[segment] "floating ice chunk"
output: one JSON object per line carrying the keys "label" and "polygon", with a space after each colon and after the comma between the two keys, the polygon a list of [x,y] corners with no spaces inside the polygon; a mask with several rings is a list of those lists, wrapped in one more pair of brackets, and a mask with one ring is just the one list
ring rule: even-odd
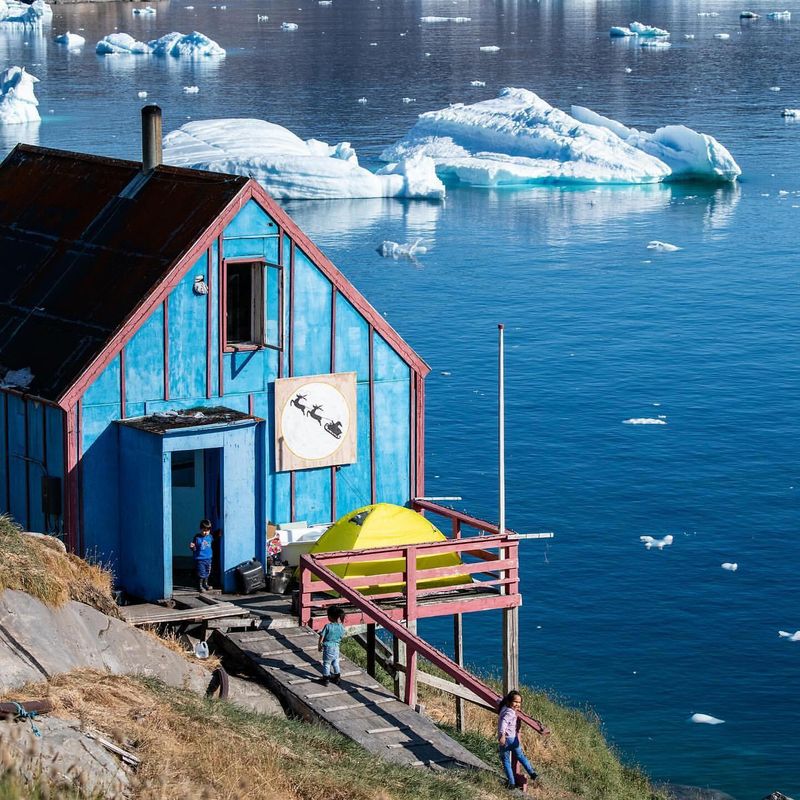
{"label": "floating ice chunk", "polygon": [[491,45],[487,46],[480,46],[479,50],[482,52],[496,52],[500,50],[500,47],[495,45]]}
{"label": "floating ice chunk", "polygon": [[[29,367],[25,367],[18,370],[8,370],[0,382],[0,386],[7,388],[28,388],[33,380],[34,376]],[[20,69],[15,67],[9,69]]]}
{"label": "floating ice chunk", "polygon": [[782,11],[773,11],[766,14],[767,18],[773,20],[791,20],[791,12],[787,10]]}
{"label": "floating ice chunk", "polygon": [[377,248],[377,252],[383,257],[397,260],[403,258],[414,260],[417,255],[421,255],[427,252],[427,248],[421,244],[423,239],[417,239],[414,243],[400,244],[389,240],[385,241]]}
{"label": "floating ice chunk", "polygon": [[773,86],[769,87],[769,90],[775,92],[779,92],[781,91],[781,87],[777,86]]}
{"label": "floating ice chunk", "polygon": [[653,26],[646,25],[636,21],[635,21],[630,24],[629,28],[632,33],[641,37],[670,37],[670,31]]}
{"label": "floating ice chunk", "polygon": [[258,14],[257,17],[257,21],[261,22],[264,21],[268,21],[270,16],[266,15]]}
{"label": "floating ice chunk", "polygon": [[195,7],[192,5],[188,5],[184,6],[185,10],[194,10]]}
{"label": "floating ice chunk", "polygon": [[728,571],[738,571],[738,563],[725,562],[721,564],[721,568]]}
{"label": "floating ice chunk", "polygon": [[433,16],[424,16],[419,19],[420,21],[428,23],[443,22],[454,22],[459,23],[468,22],[472,21],[470,17],[455,17]]}
{"label": "floating ice chunk", "polygon": [[713,35],[715,39],[722,40],[726,40],[730,39],[730,34],[726,33],[722,32],[724,33],[716,33]]}
{"label": "floating ice chunk", "polygon": [[137,97],[141,99],[143,99],[147,98],[148,94],[148,92],[143,90],[138,92],[137,93]]}
{"label": "floating ice chunk", "polygon": [[623,26],[613,26],[610,28],[609,35],[612,37],[630,37],[637,35],[630,28]]}
{"label": "floating ice chunk", "polygon": [[640,537],[640,541],[643,542],[648,550],[654,548],[661,550],[666,546],[673,544],[673,535],[666,535],[659,539],[648,535],[644,535]]}
{"label": "floating ice chunk", "polygon": [[781,113],[781,117],[795,118],[800,117],[800,109],[785,108]]}
{"label": "floating ice chunk", "polygon": [[54,42],[58,44],[64,45],[71,49],[80,47],[85,44],[85,37],[67,31],[66,33],[55,37]]}
{"label": "floating ice chunk", "polygon": [[698,11],[697,16],[702,17],[718,17],[720,13],[716,12],[699,12]]}
{"label": "floating ice chunk", "polygon": [[665,420],[658,418],[628,418],[630,419],[623,420],[623,424],[636,425],[665,425],[667,424]]}
{"label": "floating ice chunk", "polygon": [[395,161],[417,154],[433,157],[439,178],[476,186],[525,185],[548,183],[597,183],[634,184],[693,178],[732,180],[741,172],[726,149],[711,137],[682,126],[667,126],[651,134],[641,132],[580,107],[573,107],[571,116],[553,107],[534,93],[524,89],[505,88],[497,98],[468,105],[461,104],[423,114],[404,138],[383,151],[381,159]]}
{"label": "floating ice chunk", "polygon": [[405,104],[415,103],[416,102],[416,98],[407,97],[403,97],[401,101]]}
{"label": "floating ice chunk", "polygon": [[632,73],[632,68],[628,67],[625,68],[625,73],[628,74]]}
{"label": "floating ice chunk", "polygon": [[134,8],[131,12],[135,15],[149,16],[158,14],[155,8],[148,6],[140,8]]}
{"label": "floating ice chunk", "polygon": [[747,10],[743,11],[739,14],[740,19],[758,19],[761,17],[758,13],[751,11]]}
{"label": "floating ice chunk", "polygon": [[796,631],[793,633],[781,630],[778,633],[781,638],[785,638],[793,642],[800,641],[800,630]]}
{"label": "floating ice chunk", "polygon": [[366,97],[362,97],[357,99],[357,103],[362,104],[367,104],[368,102],[367,98]]}
{"label": "floating ice chunk", "polygon": [[38,111],[38,101],[35,96],[34,85],[39,79],[25,71],[24,67],[12,66],[0,74],[0,124],[20,124],[40,121],[40,115]]}
{"label": "floating ice chunk", "polygon": [[388,165],[375,174],[359,165],[357,155],[347,141],[332,146],[315,140],[304,141],[282,126],[256,119],[220,119],[188,123],[167,135],[164,141],[164,161],[172,165],[252,176],[276,199],[313,199],[391,197],[441,199],[445,193],[444,186],[436,174],[434,161],[427,158],[404,159]]}
{"label": "floating ice chunk", "polygon": [[152,54],[152,48],[146,43],[135,40],[133,37],[126,33],[115,33],[108,35],[98,42],[96,46],[96,53],[102,55],[109,55],[126,54],[131,55],[148,54]]}
{"label": "floating ice chunk", "polygon": [[694,713],[690,718],[691,723],[715,725],[722,724],[726,721],[709,715],[698,713]]}
{"label": "floating ice chunk", "polygon": [[474,87],[485,87],[486,85],[485,81],[478,80],[474,80],[470,82],[470,85]]}
{"label": "floating ice chunk", "polygon": [[183,86],[183,94],[197,94],[200,90],[198,86]]}
{"label": "floating ice chunk", "polygon": [[296,30],[300,27],[297,23],[289,22],[281,22],[281,29],[287,31],[292,31]]}
{"label": "floating ice chunk", "polygon": [[639,44],[640,47],[654,49],[665,49],[671,47],[671,43],[662,39],[649,39],[645,38],[640,41]]}
{"label": "floating ice chunk", "polygon": [[656,240],[652,240],[646,246],[648,250],[654,250],[660,252],[674,252],[682,249],[681,247],[668,243]]}
{"label": "floating ice chunk", "polygon": [[684,39],[689,40],[691,40],[695,39],[695,35],[693,34],[684,34]]}
{"label": "floating ice chunk", "polygon": [[321,5],[327,6],[332,5],[332,0],[318,0],[318,4]]}
{"label": "floating ice chunk", "polygon": [[227,53],[218,43],[201,33],[196,31],[185,35],[178,32],[172,32],[148,43],[154,55],[178,57],[193,59],[209,57],[224,57]]}
{"label": "floating ice chunk", "polygon": [[14,27],[35,28],[40,28],[43,24],[52,20],[53,13],[51,7],[42,0],[35,0],[30,4],[16,0],[1,0],[0,5],[0,22]]}

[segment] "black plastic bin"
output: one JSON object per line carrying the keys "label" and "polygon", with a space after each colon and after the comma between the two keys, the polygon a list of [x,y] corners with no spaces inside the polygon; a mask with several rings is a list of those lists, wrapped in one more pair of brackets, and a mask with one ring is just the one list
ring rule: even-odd
{"label": "black plastic bin", "polygon": [[235,569],[236,577],[240,592],[244,594],[248,594],[260,590],[265,590],[267,585],[266,578],[263,566],[260,561],[254,559],[238,565]]}

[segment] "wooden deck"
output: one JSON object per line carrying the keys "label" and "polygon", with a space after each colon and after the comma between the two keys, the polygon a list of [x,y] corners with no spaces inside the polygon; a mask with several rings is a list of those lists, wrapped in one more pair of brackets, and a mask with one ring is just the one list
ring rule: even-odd
{"label": "wooden deck", "polygon": [[467,767],[488,770],[486,764],[441,731],[428,719],[403,703],[363,670],[346,658],[341,659],[342,680],[340,685],[321,686],[321,663],[317,648],[318,636],[306,628],[294,627],[225,634],[218,633],[216,643],[241,662],[289,705],[294,712],[306,719],[323,722],[385,760],[407,765],[440,768]]}
{"label": "wooden deck", "polygon": [[176,607],[172,608],[156,604],[144,603],[120,607],[119,612],[122,619],[130,624],[135,626],[166,623],[190,623],[236,617],[246,617],[249,613],[246,608],[242,608],[230,602],[221,601],[217,597],[196,593],[192,595],[182,595],[175,599]]}

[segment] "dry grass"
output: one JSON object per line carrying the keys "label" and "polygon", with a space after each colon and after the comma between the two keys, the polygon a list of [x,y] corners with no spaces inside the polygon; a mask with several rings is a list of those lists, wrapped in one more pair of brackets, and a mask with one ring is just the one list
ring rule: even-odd
{"label": "dry grass", "polygon": [[0,573],[0,593],[6,589],[13,589],[25,592],[51,606],[61,606],[69,600],[75,600],[91,606],[110,616],[118,617],[117,607],[111,592],[112,576],[110,572],[98,565],[90,564],[71,554],[63,552],[57,540],[46,537],[33,537],[23,535],[19,526],[7,515],[1,515],[0,520],[0,562],[4,566]]}

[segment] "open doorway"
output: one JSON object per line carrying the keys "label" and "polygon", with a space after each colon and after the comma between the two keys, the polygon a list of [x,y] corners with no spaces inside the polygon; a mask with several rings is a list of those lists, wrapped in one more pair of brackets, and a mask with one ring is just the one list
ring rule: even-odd
{"label": "open doorway", "polygon": [[193,536],[198,532],[200,519],[209,519],[215,532],[212,568],[210,583],[212,587],[219,587],[221,583],[221,558],[220,537],[222,524],[221,449],[214,448],[193,450],[171,452],[172,557],[173,589],[196,589],[197,585],[192,552],[189,546]]}

